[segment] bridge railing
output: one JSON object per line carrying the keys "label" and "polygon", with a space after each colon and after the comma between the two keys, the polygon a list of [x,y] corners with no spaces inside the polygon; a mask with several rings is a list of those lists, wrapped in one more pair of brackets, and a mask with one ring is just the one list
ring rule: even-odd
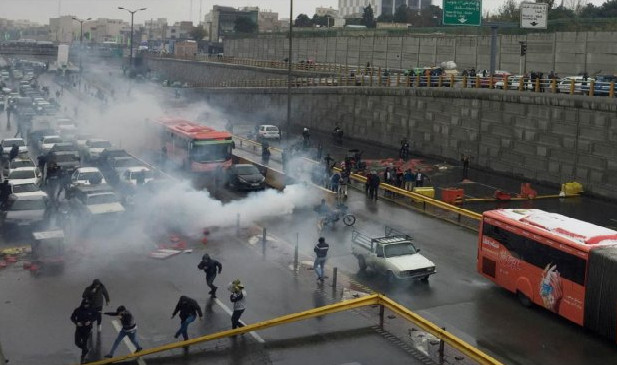
{"label": "bridge railing", "polygon": [[[407,87],[422,88],[426,87],[449,88],[495,89],[510,92],[518,92],[555,93],[575,95],[600,96],[607,96],[613,98],[615,94],[615,82],[597,82],[592,79],[584,82],[575,80],[539,79],[512,82],[508,78],[456,76],[452,75],[428,76],[411,76],[399,74],[393,75],[372,75],[368,74],[355,75],[339,74],[331,76],[311,77],[292,77],[291,82],[291,87],[347,87],[351,86],[370,87],[393,87],[402,88]],[[196,88],[203,87],[238,87],[242,88],[251,87],[287,87],[290,82],[287,78],[246,79],[217,82],[193,83],[187,86]]]}
{"label": "bridge railing", "polygon": [[[615,81],[596,81],[592,78],[585,79],[565,78],[566,79],[510,76],[453,75],[446,71],[440,75],[420,75],[401,70],[338,64],[332,63],[317,63],[308,61],[304,62],[292,63],[291,67],[294,72],[301,71],[324,74],[316,77],[300,77],[294,76],[291,81],[291,87],[336,86],[408,87],[439,87],[496,89],[511,91],[540,92],[615,97]],[[263,60],[200,54],[186,57],[180,57],[169,54],[164,55],[150,54],[149,57],[170,58],[239,65],[273,69],[288,69],[287,61]],[[192,87],[287,87],[287,77],[276,79],[244,80],[233,80],[221,82],[209,82],[190,85]]]}

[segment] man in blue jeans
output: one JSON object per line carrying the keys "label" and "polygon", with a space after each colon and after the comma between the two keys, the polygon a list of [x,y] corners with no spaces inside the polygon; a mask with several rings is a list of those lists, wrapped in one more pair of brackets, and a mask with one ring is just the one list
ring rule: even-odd
{"label": "man in blue jeans", "polygon": [[193,299],[189,297],[185,296],[181,296],[179,300],[171,317],[173,319],[178,312],[181,320],[181,325],[179,330],[175,333],[174,338],[178,338],[181,334],[185,341],[188,340],[188,328],[189,324],[193,322],[196,318],[197,314],[199,315],[200,321],[203,317],[203,315],[200,307],[197,302]]}
{"label": "man in blue jeans", "polygon": [[329,250],[329,245],[325,241],[325,237],[320,237],[317,244],[315,245],[314,250],[316,257],[314,263],[314,269],[317,275],[317,278],[322,284],[324,280],[324,267],[328,250]]}
{"label": "man in blue jeans", "polygon": [[105,315],[120,317],[120,321],[122,325],[122,328],[113,344],[111,349],[109,353],[104,357],[108,358],[112,358],[115,351],[124,337],[128,336],[130,340],[136,348],[136,353],[141,351],[142,349],[138,342],[136,334],[137,328],[133,315],[125,308],[126,307],[122,305],[118,307],[116,312],[104,312]]}

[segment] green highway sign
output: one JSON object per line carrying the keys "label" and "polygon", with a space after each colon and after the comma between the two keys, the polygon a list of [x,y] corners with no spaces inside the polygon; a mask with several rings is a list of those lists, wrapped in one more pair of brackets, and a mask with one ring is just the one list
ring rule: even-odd
{"label": "green highway sign", "polygon": [[453,26],[481,26],[482,1],[481,0],[443,0],[443,24]]}

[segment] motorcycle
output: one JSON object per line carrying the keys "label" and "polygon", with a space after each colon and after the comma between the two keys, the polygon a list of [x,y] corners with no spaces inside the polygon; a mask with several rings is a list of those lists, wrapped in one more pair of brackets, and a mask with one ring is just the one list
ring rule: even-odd
{"label": "motorcycle", "polygon": [[347,226],[351,226],[355,224],[356,219],[354,215],[347,212],[348,209],[345,205],[341,204],[333,210],[328,214],[321,219],[318,224],[320,232],[324,228],[328,226],[333,227],[341,218],[346,227]]}

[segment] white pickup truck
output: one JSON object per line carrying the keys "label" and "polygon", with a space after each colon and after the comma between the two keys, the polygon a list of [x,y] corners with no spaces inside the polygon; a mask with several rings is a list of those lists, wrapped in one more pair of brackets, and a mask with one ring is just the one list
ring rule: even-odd
{"label": "white pickup truck", "polygon": [[373,238],[356,230],[352,230],[352,252],[357,259],[361,270],[369,268],[377,272],[385,274],[390,282],[396,279],[420,279],[424,281],[428,281],[429,276],[436,273],[435,264],[419,253],[421,251],[412,244],[413,237],[397,231],[389,227],[385,227],[385,237]]}

